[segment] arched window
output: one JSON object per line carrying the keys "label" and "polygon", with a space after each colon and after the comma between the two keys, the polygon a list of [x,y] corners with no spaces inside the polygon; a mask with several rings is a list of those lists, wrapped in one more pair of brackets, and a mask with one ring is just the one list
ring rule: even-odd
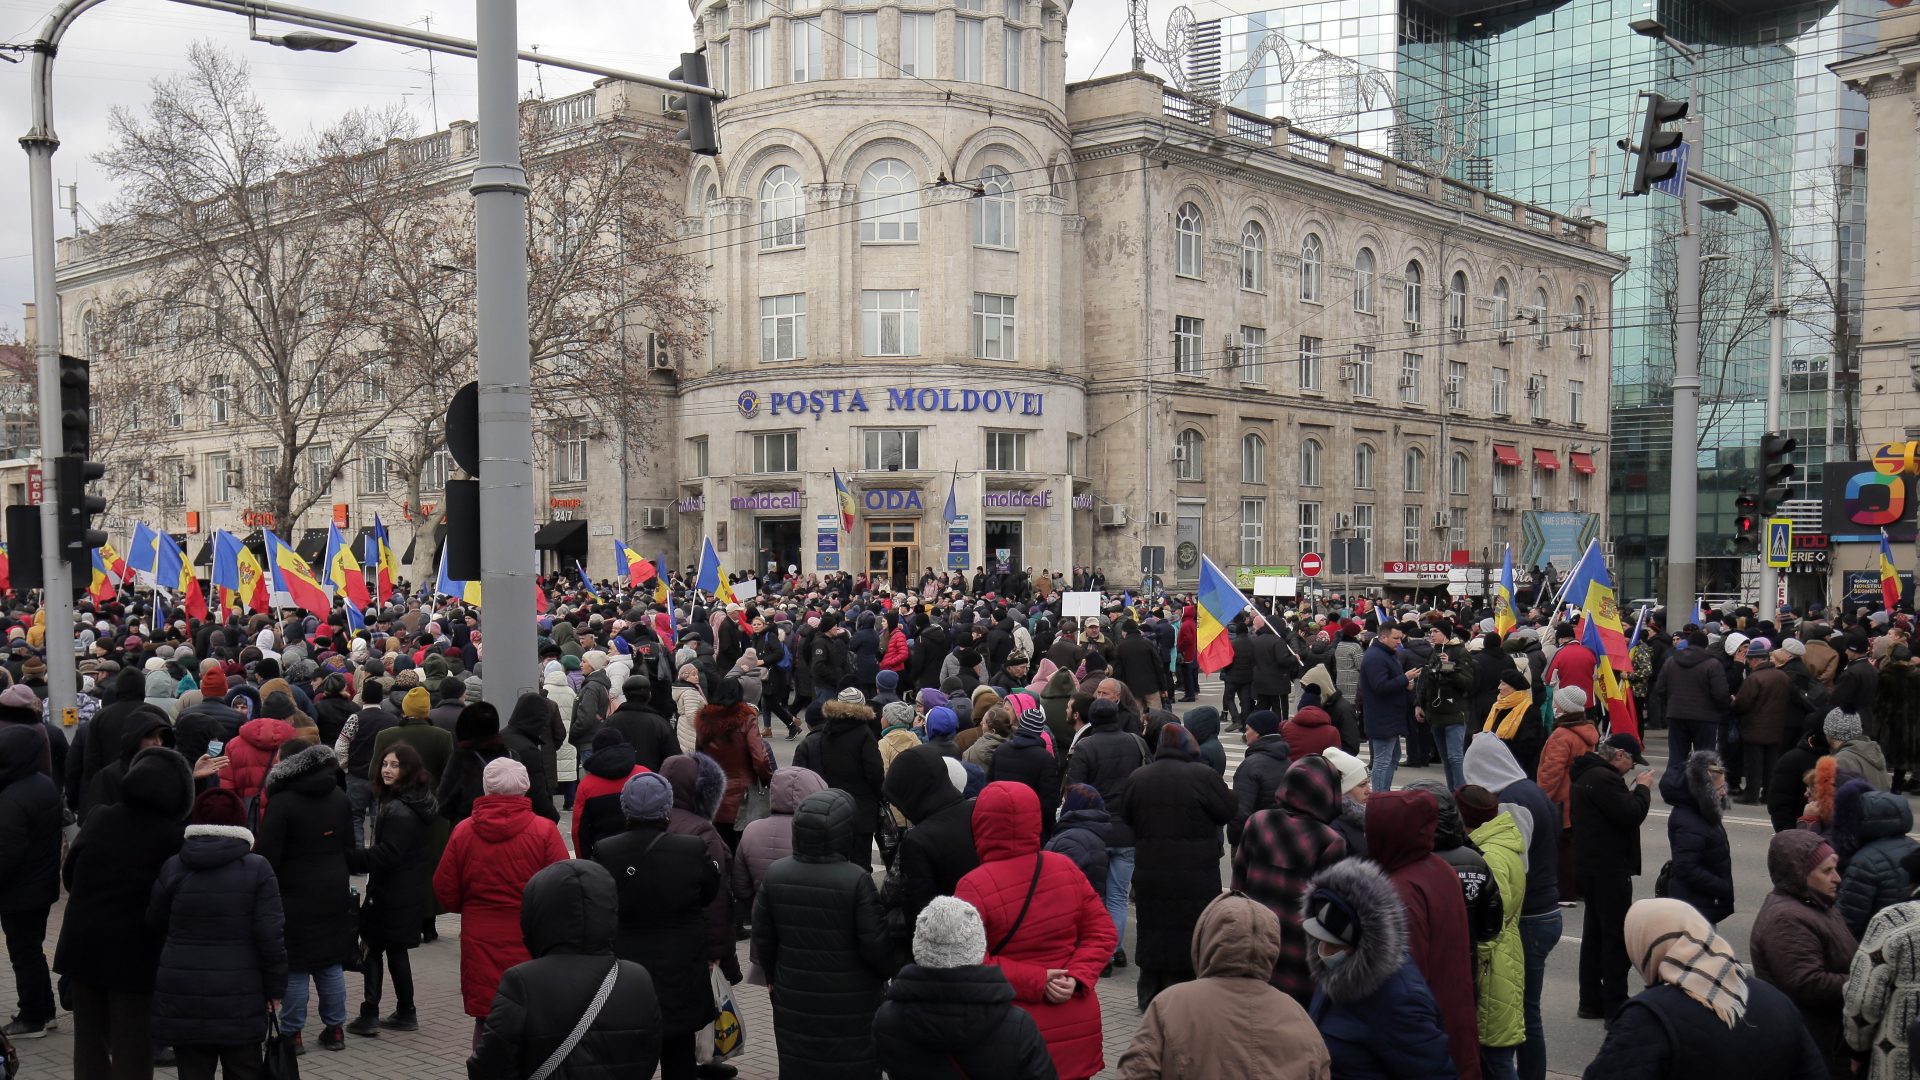
{"label": "arched window", "polygon": [[1318,303],[1321,298],[1323,267],[1323,246],[1318,234],[1308,233],[1303,240],[1301,248],[1300,299]]}
{"label": "arched window", "polygon": [[1462,451],[1455,451],[1451,456],[1450,481],[1450,493],[1457,495],[1465,495],[1469,493],[1469,482],[1471,461],[1469,455]]}
{"label": "arched window", "polygon": [[1370,313],[1374,310],[1374,299],[1376,276],[1376,264],[1373,252],[1367,248],[1361,248],[1357,255],[1355,262],[1355,287],[1353,300],[1354,308],[1357,312]]}
{"label": "arched window", "polygon": [[1300,454],[1300,486],[1317,487],[1321,485],[1321,468],[1322,446],[1317,440],[1307,439],[1302,444]]}
{"label": "arched window", "polygon": [[1544,346],[1550,343],[1549,297],[1544,288],[1536,288],[1534,295],[1532,315],[1536,328],[1536,339],[1538,344]]}
{"label": "arched window", "polygon": [[1502,277],[1496,280],[1494,288],[1494,320],[1496,327],[1502,330],[1507,328],[1511,315],[1511,292],[1508,280]]}
{"label": "arched window", "polygon": [[712,199],[704,197],[711,186],[712,173],[710,169],[702,168],[699,173],[691,189],[691,196],[696,204],[691,208],[695,213],[704,214],[705,204]]}
{"label": "arched window", "polygon": [[1200,277],[1202,262],[1202,235],[1203,221],[1201,213],[1196,205],[1190,202],[1182,205],[1176,216],[1176,273],[1181,276]]}
{"label": "arched window", "polygon": [[984,194],[974,200],[974,244],[982,246],[1012,248],[1016,246],[1016,212],[1017,200],[1012,177],[1006,169],[998,166],[988,166],[981,170],[979,182]]}
{"label": "arched window", "polygon": [[1404,491],[1424,491],[1425,473],[1425,454],[1419,447],[1409,446],[1404,454]]}
{"label": "arched window", "polygon": [[1456,331],[1464,331],[1467,319],[1468,293],[1467,278],[1463,271],[1456,271],[1452,276],[1449,289],[1449,327]]}
{"label": "arched window", "polygon": [[804,196],[798,172],[789,166],[779,166],[766,173],[760,189],[760,245],[764,249],[805,245],[804,209]]}
{"label": "arched window", "polygon": [[1187,428],[1180,432],[1176,440],[1180,460],[1176,464],[1176,478],[1184,480],[1197,480],[1203,477],[1201,460],[1204,438],[1197,429]]}
{"label": "arched window", "polygon": [[1374,449],[1370,444],[1360,443],[1355,446],[1353,486],[1360,489],[1370,489],[1374,487]]}
{"label": "arched window", "polygon": [[1260,291],[1264,286],[1264,264],[1266,241],[1263,227],[1256,221],[1248,221],[1244,226],[1241,239],[1241,288]]}
{"label": "arched window", "polygon": [[96,339],[97,327],[96,316],[94,310],[89,310],[81,317],[80,332],[81,346],[84,356],[90,361],[97,359],[97,343]]}
{"label": "arched window", "polygon": [[860,232],[862,241],[883,242],[917,242],[919,198],[918,183],[911,169],[904,162],[885,158],[869,167],[861,180]]}
{"label": "arched window", "polygon": [[1577,351],[1586,344],[1585,328],[1588,309],[1584,297],[1576,295],[1574,299],[1574,317],[1569,335],[1571,344],[1575,346]]}
{"label": "arched window", "polygon": [[1422,295],[1423,272],[1421,267],[1417,261],[1410,261],[1406,266],[1404,273],[1403,298],[1403,318],[1410,326],[1417,327],[1421,325],[1423,308]]}
{"label": "arched window", "polygon": [[1264,463],[1265,443],[1262,437],[1254,433],[1249,433],[1243,436],[1241,447],[1241,467],[1243,483],[1264,484]]}

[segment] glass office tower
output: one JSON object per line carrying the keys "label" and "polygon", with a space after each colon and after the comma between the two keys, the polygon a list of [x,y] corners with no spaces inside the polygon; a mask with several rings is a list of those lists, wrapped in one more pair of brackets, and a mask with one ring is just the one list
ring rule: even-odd
{"label": "glass office tower", "polygon": [[[1615,141],[1639,135],[1642,90],[1685,99],[1689,65],[1664,43],[1635,34],[1626,24],[1650,16],[1705,54],[1698,72],[1707,139],[1699,166],[1768,200],[1788,232],[1789,261],[1785,423],[1799,442],[1799,497],[1818,498],[1822,462],[1859,457],[1854,392],[1865,208],[1865,100],[1842,86],[1825,66],[1874,40],[1871,14],[1882,0],[1854,0],[1769,8],[1695,0],[1577,0],[1493,6],[1475,0],[1328,0],[1251,14],[1226,14],[1201,8],[1189,72],[1219,78],[1233,71],[1270,28],[1297,39],[1300,56],[1336,55],[1391,70],[1397,100],[1320,126],[1515,197],[1607,221],[1609,248],[1632,258],[1631,267],[1615,282],[1609,464],[1610,527],[1627,598],[1654,596],[1665,555],[1674,301],[1679,202],[1664,194],[1618,199],[1626,159]],[[1740,565],[1731,545],[1734,498],[1753,483],[1764,413],[1771,270],[1764,229],[1756,214],[1704,214],[1703,252],[1703,289],[1699,550],[1705,592],[1734,592]],[[1338,80],[1306,77],[1270,57],[1233,104],[1315,126],[1311,113],[1343,98]]]}

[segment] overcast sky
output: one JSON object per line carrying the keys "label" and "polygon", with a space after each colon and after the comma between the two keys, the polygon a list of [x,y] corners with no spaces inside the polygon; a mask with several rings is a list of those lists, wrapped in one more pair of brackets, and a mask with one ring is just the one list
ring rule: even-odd
{"label": "overcast sky", "polygon": [[[107,112],[114,105],[144,108],[152,80],[182,71],[188,43],[202,38],[239,52],[252,67],[255,86],[287,133],[325,127],[350,108],[404,101],[418,118],[422,133],[433,129],[436,104],[439,125],[476,116],[474,63],[445,55],[431,58],[437,76],[429,79],[429,55],[367,40],[341,54],[296,53],[247,40],[244,18],[159,0],[108,0],[79,18],[61,46],[54,77],[55,123],[62,143],[53,163],[57,183],[78,182],[80,205],[103,217],[114,193],[93,159],[108,144]],[[692,43],[690,14],[683,0],[575,0],[520,5],[520,44],[540,51],[663,76],[677,63],[677,52]],[[28,128],[28,63],[0,66],[0,161],[11,155],[0,176],[0,322],[17,330],[31,292],[25,155],[13,141]],[[1126,69],[1131,47],[1115,38],[1126,24],[1121,0],[1082,0],[1070,19],[1067,70],[1070,81]],[[432,22],[433,30],[471,38],[474,6],[434,0],[310,0],[312,6],[394,23]],[[0,40],[19,44],[33,39],[49,7],[34,0],[0,0]],[[521,64],[522,91],[556,97],[589,87],[593,77]],[[57,235],[71,235],[73,219],[63,210],[57,216]],[[264,31],[285,33],[295,27],[262,23]]]}

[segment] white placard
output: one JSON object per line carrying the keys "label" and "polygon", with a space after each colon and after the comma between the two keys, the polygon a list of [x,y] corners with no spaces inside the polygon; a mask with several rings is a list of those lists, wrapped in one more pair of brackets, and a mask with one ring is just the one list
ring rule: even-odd
{"label": "white placard", "polygon": [[736,600],[743,602],[758,595],[758,588],[757,581],[753,579],[747,579],[731,584]]}
{"label": "white placard", "polygon": [[1254,581],[1253,594],[1257,596],[1275,596],[1292,597],[1297,595],[1297,579],[1289,576],[1255,576]]}
{"label": "white placard", "polygon": [[1085,591],[1079,592],[1069,591],[1062,594],[1062,617],[1099,617],[1102,593],[1094,591]]}

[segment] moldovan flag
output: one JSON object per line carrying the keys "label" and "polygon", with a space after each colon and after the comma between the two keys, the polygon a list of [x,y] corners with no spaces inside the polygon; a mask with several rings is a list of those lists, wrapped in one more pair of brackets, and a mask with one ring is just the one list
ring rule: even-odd
{"label": "moldovan flag", "polygon": [[1888,538],[1883,528],[1880,546],[1878,569],[1885,608],[1890,614],[1896,610],[1902,591],[1900,580],[1892,558]]}
{"label": "moldovan flag", "polygon": [[109,573],[113,574],[117,582],[124,583],[131,580],[132,574],[125,560],[120,557],[109,541],[101,545],[100,551],[103,564]]}
{"label": "moldovan flag", "polygon": [[1503,638],[1517,626],[1517,613],[1515,609],[1512,557],[1510,545],[1506,545],[1503,565],[1494,600],[1495,631]]}
{"label": "moldovan flag", "polygon": [[476,607],[481,606],[482,587],[480,581],[463,581],[451,578],[448,573],[447,564],[447,549],[443,544],[435,589],[440,594],[458,598]]}
{"label": "moldovan flag", "polygon": [[391,600],[394,590],[394,582],[397,577],[397,563],[393,554],[387,530],[376,512],[372,535],[368,537],[369,550],[367,563],[376,568],[375,597],[381,605],[385,605]]}
{"label": "moldovan flag", "polygon": [[271,530],[264,528],[263,533],[266,541],[269,567],[274,592],[287,592],[293,605],[324,617],[331,609],[331,599],[315,574],[302,557]]}
{"label": "moldovan flag", "polygon": [[169,535],[161,534],[157,536],[155,570],[155,579],[159,587],[182,593],[182,603],[188,614],[204,620],[208,614],[208,608],[199,584],[185,558],[184,549]]}
{"label": "moldovan flag", "polygon": [[90,583],[87,591],[97,604],[105,602],[115,596],[115,590],[108,577],[107,572],[100,550],[96,548],[91,551],[91,574]]}
{"label": "moldovan flag", "polygon": [[576,560],[576,567],[580,580],[581,587],[585,593],[597,601],[602,599],[578,560]]}
{"label": "moldovan flag", "polygon": [[653,595],[655,602],[664,606],[670,603],[670,592],[667,582],[667,570],[665,564],[666,556],[664,552],[657,563],[656,583]]}
{"label": "moldovan flag", "polygon": [[1639,737],[1640,733],[1635,707],[1627,685],[1620,680],[1609,655],[1602,646],[1602,630],[1592,611],[1587,611],[1582,621],[1581,643],[1594,653],[1597,659],[1596,670],[1596,686],[1599,698],[1606,702],[1609,727],[1612,732],[1629,734]]}
{"label": "moldovan flag", "polygon": [[366,586],[364,571],[352,554],[351,547],[342,534],[338,526],[330,524],[325,560],[328,580],[337,592],[347,597],[346,612],[350,630],[360,630],[365,628],[364,610],[372,601]]}
{"label": "moldovan flag", "polygon": [[214,532],[211,577],[213,584],[222,589],[222,606],[248,608],[263,614],[270,611],[270,598],[265,575],[253,553],[235,536],[223,529]]}
{"label": "moldovan flag", "polygon": [[157,586],[156,569],[158,533],[146,524],[137,522],[132,536],[126,562],[130,569],[138,576],[141,583],[151,587]]}
{"label": "moldovan flag", "polygon": [[617,539],[613,540],[615,550],[615,566],[616,572],[629,578],[631,586],[636,588],[657,575],[657,571],[651,562],[647,560],[622,540]]}
{"label": "moldovan flag", "polygon": [[855,498],[835,467],[833,471],[833,479],[835,487],[837,506],[840,514],[842,531],[850,534],[854,531],[856,510]]}
{"label": "moldovan flag", "polygon": [[1215,566],[1208,557],[1203,556],[1196,600],[1197,615],[1196,654],[1200,670],[1210,673],[1224,669],[1233,661],[1233,649],[1226,627],[1236,617],[1253,606],[1234,581]]}

